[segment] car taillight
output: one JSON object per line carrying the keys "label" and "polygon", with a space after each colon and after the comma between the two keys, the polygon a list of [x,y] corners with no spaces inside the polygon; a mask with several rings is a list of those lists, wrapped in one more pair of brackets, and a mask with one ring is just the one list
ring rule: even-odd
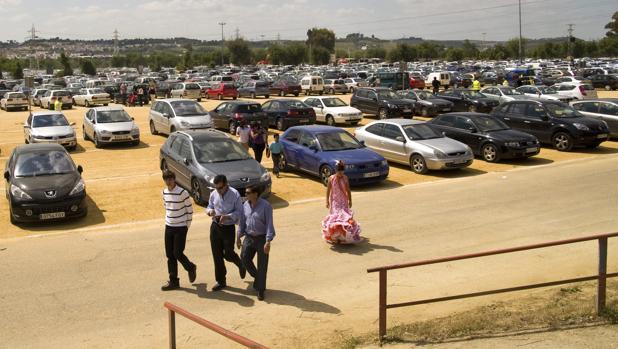
{"label": "car taillight", "polygon": [[233,116],[234,119],[239,120],[243,118],[242,114],[239,113],[235,113]]}
{"label": "car taillight", "polygon": [[187,96],[187,91],[186,89],[183,93],[184,96]]}
{"label": "car taillight", "polygon": [[54,100],[58,99],[56,98],[58,97],[53,96],[49,99]]}
{"label": "car taillight", "polygon": [[286,113],[290,116],[295,116],[299,115],[299,112],[296,110],[288,110],[288,113]]}
{"label": "car taillight", "polygon": [[93,101],[94,100],[98,98],[96,96],[92,96]]}
{"label": "car taillight", "polygon": [[310,115],[315,117],[316,115],[314,110],[312,109],[310,109]]}
{"label": "car taillight", "polygon": [[584,88],[585,87],[581,85],[579,86],[578,86],[580,91],[582,94],[582,95],[586,96],[587,94]]}

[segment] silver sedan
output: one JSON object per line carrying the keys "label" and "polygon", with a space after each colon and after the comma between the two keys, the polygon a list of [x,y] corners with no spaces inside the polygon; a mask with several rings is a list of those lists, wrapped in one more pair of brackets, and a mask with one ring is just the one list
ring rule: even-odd
{"label": "silver sedan", "polygon": [[76,123],[69,123],[65,116],[61,112],[55,111],[44,111],[42,112],[35,112],[29,115],[24,125],[24,133],[25,143],[57,143],[71,150],[75,149],[77,145],[76,136],[73,127]]}
{"label": "silver sedan", "polygon": [[409,165],[415,173],[424,174],[429,170],[452,169],[464,168],[472,163],[474,156],[471,149],[465,144],[438,133],[423,121],[404,119],[389,119],[372,122],[355,130],[355,137],[367,146],[381,155],[389,161]]}
{"label": "silver sedan", "polygon": [[107,144],[121,142],[127,142],[137,146],[140,142],[140,132],[138,126],[122,107],[96,107],[88,110],[84,118],[83,129],[84,140],[91,139],[94,143],[96,148],[100,148],[103,144]]}

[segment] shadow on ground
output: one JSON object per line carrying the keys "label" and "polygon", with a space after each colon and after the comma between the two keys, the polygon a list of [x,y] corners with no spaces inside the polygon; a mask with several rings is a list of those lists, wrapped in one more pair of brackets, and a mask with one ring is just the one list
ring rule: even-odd
{"label": "shadow on ground", "polygon": [[357,244],[337,244],[330,247],[333,251],[340,253],[345,253],[355,255],[363,255],[370,252],[378,250],[385,250],[390,252],[399,253],[403,253],[404,251],[392,246],[376,244],[370,242],[369,238],[363,238],[363,241]]}
{"label": "shadow on ground", "polygon": [[105,221],[104,210],[101,210],[88,194],[85,199],[88,208],[88,212],[85,217],[58,221],[46,221],[34,223],[21,223],[17,226],[27,231],[34,232],[50,232],[63,231],[82,228],[106,222]]}

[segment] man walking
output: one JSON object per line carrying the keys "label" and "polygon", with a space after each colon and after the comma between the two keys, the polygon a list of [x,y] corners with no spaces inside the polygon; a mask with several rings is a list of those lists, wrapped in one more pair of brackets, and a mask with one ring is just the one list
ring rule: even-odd
{"label": "man walking", "polygon": [[240,276],[243,280],[247,272],[239,257],[234,250],[235,225],[240,221],[242,214],[242,206],[241,197],[238,191],[228,185],[227,178],[223,175],[217,175],[214,179],[215,190],[211,193],[206,211],[207,215],[213,218],[210,230],[210,240],[215,272],[215,278],[217,282],[212,288],[213,291],[218,291],[226,287],[226,275],[227,271],[225,266],[224,259],[235,264],[239,269]]}
{"label": "man walking", "polygon": [[271,143],[267,149],[267,157],[269,153],[272,154],[273,166],[273,172],[276,176],[278,179],[280,176],[280,170],[279,165],[281,157],[282,151],[282,146],[280,142],[279,141],[279,134],[275,133],[273,137],[274,137],[274,141]]}
{"label": "man walking", "polygon": [[[264,199],[260,198],[260,193],[257,186],[250,186],[246,188],[247,201],[243,205],[243,215],[239,227],[239,232],[236,243],[239,249],[242,243],[241,258],[246,269],[254,279],[253,287],[257,292],[257,296],[259,300],[264,300],[264,294],[266,287],[266,280],[268,265],[268,260],[271,243],[275,235],[275,231],[273,221],[273,209],[269,202]],[[257,253],[257,267],[253,264],[253,259]]]}
{"label": "man walking", "polygon": [[434,95],[438,93],[439,92],[440,84],[440,83],[434,75],[434,77],[432,81],[433,93]]}
{"label": "man walking", "polygon": [[166,185],[163,191],[163,198],[166,211],[165,242],[165,248],[167,259],[169,278],[168,283],[160,288],[164,291],[174,290],[179,288],[179,279],[177,274],[178,270],[177,262],[180,262],[184,268],[188,272],[189,280],[192,284],[196,278],[196,265],[191,262],[184,253],[187,233],[192,221],[192,203],[189,195],[187,191],[177,185],[175,181],[175,174],[169,170],[163,171],[163,179]]}

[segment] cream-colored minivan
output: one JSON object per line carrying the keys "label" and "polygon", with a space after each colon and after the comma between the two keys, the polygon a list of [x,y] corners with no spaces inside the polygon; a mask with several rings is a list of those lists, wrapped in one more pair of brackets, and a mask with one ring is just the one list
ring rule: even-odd
{"label": "cream-colored minivan", "polygon": [[305,76],[300,80],[301,90],[306,94],[304,95],[317,94],[322,95],[324,92],[324,82],[322,77],[318,76]]}

